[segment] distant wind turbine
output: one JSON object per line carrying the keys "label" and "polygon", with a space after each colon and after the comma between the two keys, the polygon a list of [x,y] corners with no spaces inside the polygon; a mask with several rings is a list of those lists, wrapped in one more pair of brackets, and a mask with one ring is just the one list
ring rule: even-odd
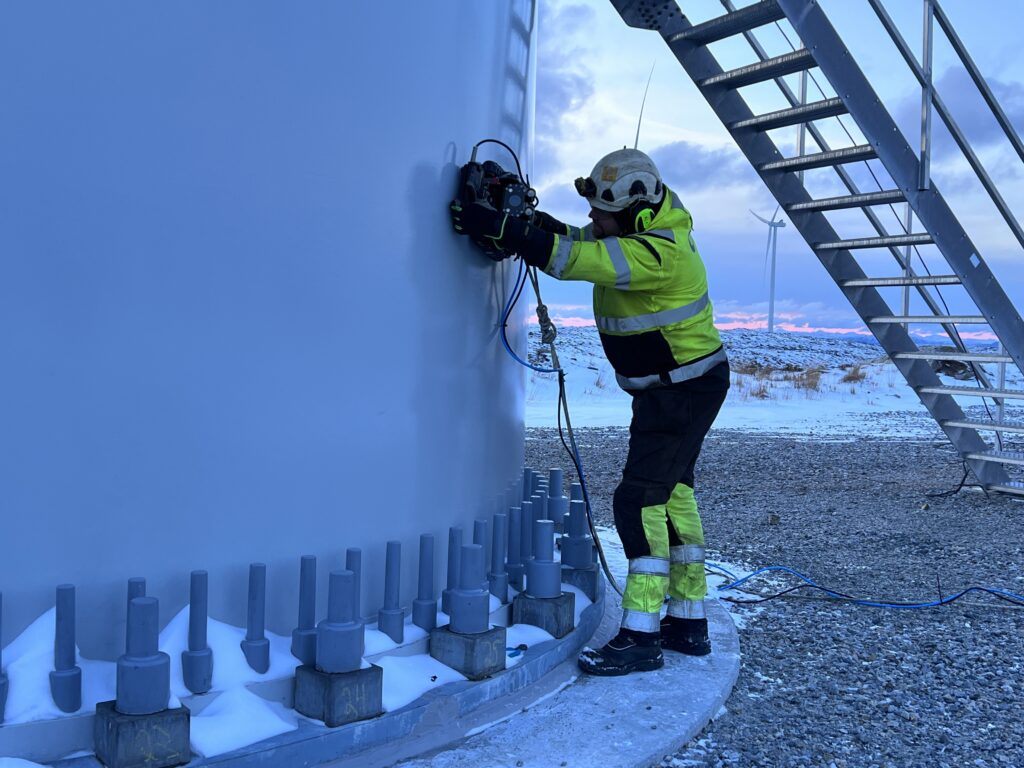
{"label": "distant wind turbine", "polygon": [[768,237],[766,247],[766,260],[769,253],[771,258],[768,321],[768,333],[774,333],[774,310],[776,263],[777,232],[779,228],[787,226],[784,221],[776,218],[779,211],[778,205],[770,221],[750,210],[750,213],[769,227]]}

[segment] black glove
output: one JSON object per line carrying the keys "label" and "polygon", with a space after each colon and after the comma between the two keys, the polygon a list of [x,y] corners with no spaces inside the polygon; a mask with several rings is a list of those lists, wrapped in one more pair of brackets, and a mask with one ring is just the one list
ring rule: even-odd
{"label": "black glove", "polygon": [[457,233],[466,235],[477,241],[485,237],[497,240],[501,238],[505,216],[491,207],[480,203],[468,203],[464,205],[457,200],[451,203],[450,209],[453,226]]}
{"label": "black glove", "polygon": [[468,235],[493,258],[489,244],[493,244],[493,248],[502,258],[518,253],[528,264],[544,269],[550,260],[554,241],[554,235],[523,221],[499,212],[492,208],[479,203],[462,205],[459,201],[453,201],[450,208],[453,225],[457,233]]}
{"label": "black glove", "polygon": [[563,236],[567,234],[569,230],[567,225],[556,219],[543,211],[538,210],[534,213],[532,221],[533,225],[538,227],[544,231]]}

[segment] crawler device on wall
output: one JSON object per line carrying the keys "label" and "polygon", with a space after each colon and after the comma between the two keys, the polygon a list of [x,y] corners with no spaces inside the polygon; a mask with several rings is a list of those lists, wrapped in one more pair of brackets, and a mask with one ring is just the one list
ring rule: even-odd
{"label": "crawler device on wall", "polygon": [[[530,221],[537,207],[536,193],[523,173],[516,153],[506,143],[492,139],[484,139],[473,147],[470,161],[460,169],[459,184],[455,200],[462,205],[480,203],[514,218]],[[509,172],[493,160],[477,162],[477,156],[480,145],[491,143],[504,147],[512,157],[516,165],[516,173]],[[476,243],[485,254],[496,261],[502,261],[507,255],[491,243],[479,239]]]}

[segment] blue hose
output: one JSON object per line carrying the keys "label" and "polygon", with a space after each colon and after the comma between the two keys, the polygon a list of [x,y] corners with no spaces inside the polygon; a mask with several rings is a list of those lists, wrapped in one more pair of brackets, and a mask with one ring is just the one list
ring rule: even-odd
{"label": "blue hose", "polygon": [[850,597],[821,586],[809,578],[793,569],[783,566],[770,566],[761,568],[742,578],[738,579],[724,568],[714,563],[707,564],[729,575],[734,580],[727,584],[719,585],[716,589],[723,591],[736,589],[749,580],[763,573],[774,571],[781,571],[792,574],[806,583],[836,598],[862,606],[902,609],[920,609],[937,607],[950,603],[971,592],[981,592],[998,596],[1024,604],[1024,596],[1005,590],[989,587],[971,586],[953,595],[934,601],[915,603],[898,603],[858,599]]}
{"label": "blue hose", "polygon": [[537,367],[520,358],[512,349],[507,338],[507,322],[510,315],[521,286],[525,285],[526,276],[525,263],[520,261],[519,271],[513,289],[508,298],[502,313],[500,332],[501,340],[505,349],[512,358],[523,366],[540,373],[558,373],[560,369]]}

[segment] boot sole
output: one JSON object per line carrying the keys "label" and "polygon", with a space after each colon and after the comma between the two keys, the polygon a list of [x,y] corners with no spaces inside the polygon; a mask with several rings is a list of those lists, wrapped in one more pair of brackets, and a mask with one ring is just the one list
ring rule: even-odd
{"label": "boot sole", "polygon": [[639,672],[654,671],[664,666],[664,658],[662,654],[658,658],[639,661],[624,665],[588,666],[583,661],[578,659],[578,666],[585,673],[596,676],[623,676],[635,672]]}

